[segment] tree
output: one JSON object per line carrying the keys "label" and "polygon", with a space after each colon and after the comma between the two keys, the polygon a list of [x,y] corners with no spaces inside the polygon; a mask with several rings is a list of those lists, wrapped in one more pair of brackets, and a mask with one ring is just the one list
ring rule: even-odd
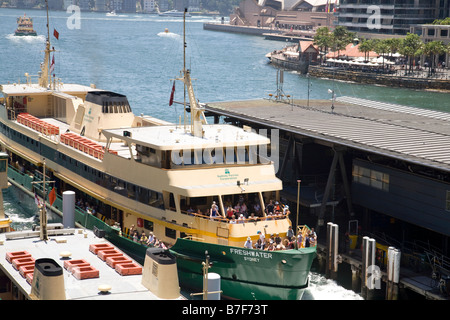
{"label": "tree", "polygon": [[340,53],[340,51],[345,49],[348,44],[352,42],[355,37],[355,33],[351,32],[350,32],[343,26],[337,26],[334,30],[332,34],[332,46],[334,51],[338,50],[338,56],[336,57],[339,57]]}
{"label": "tree", "polygon": [[399,51],[399,49],[401,45],[402,40],[399,38],[391,38],[385,40],[389,47],[389,52],[391,56]]}
{"label": "tree", "polygon": [[436,63],[439,58],[439,56],[445,53],[446,51],[446,47],[443,43],[442,41],[432,41],[425,44],[422,49],[421,52],[428,57],[429,57],[430,61],[429,68],[429,76],[432,74],[436,67]]}
{"label": "tree", "polygon": [[369,52],[373,49],[372,48],[371,44],[369,40],[365,40],[360,43],[358,48],[359,52],[363,52],[364,54],[364,60],[367,61],[368,59]]}
{"label": "tree", "polygon": [[320,51],[325,53],[321,56],[322,64],[323,62],[323,57],[327,55],[328,49],[332,44],[332,36],[328,27],[319,27],[316,31],[316,33],[314,37],[314,41],[313,43],[318,46]]}
{"label": "tree", "polygon": [[390,49],[389,46],[388,42],[385,40],[379,40],[374,49],[375,52],[383,57],[383,70],[384,68],[384,55],[388,53]]}
{"label": "tree", "polygon": [[[408,33],[406,37],[402,40],[402,43],[399,50],[401,54],[408,57],[409,63],[409,70],[412,71],[413,62],[416,56],[420,55],[422,47],[423,47],[423,43],[420,38],[417,34],[414,34]],[[406,72],[406,67],[405,70]]]}

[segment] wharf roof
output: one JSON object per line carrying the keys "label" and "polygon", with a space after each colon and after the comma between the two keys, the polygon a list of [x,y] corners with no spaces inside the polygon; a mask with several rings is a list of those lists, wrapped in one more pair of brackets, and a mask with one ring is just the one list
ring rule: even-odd
{"label": "wharf roof", "polygon": [[332,100],[311,100],[307,108],[305,100],[297,100],[290,104],[267,99],[207,103],[206,110],[209,112],[241,120],[271,129],[276,128],[308,138],[312,138],[317,143],[333,146],[344,146],[446,171],[450,171],[450,113],[442,112],[348,97],[340,97],[334,103],[334,111],[331,110]]}
{"label": "wharf roof", "polygon": [[[71,300],[158,300],[159,298],[141,284],[142,279],[142,275],[132,275],[122,276],[109,266],[95,254],[89,251],[89,246],[92,244],[110,243],[103,238],[96,237],[92,231],[79,229],[62,229],[66,233],[62,235],[52,235],[49,230],[49,241],[42,241],[37,237],[6,239],[7,236],[21,233],[25,234],[33,232],[31,230],[18,232],[0,234],[0,239],[4,241],[0,248],[0,267],[5,273],[14,278],[15,283],[29,293],[31,292],[31,286],[20,274],[6,259],[6,253],[12,252],[27,251],[36,260],[42,258],[51,258],[60,265],[63,271],[66,299]],[[83,259],[87,261],[91,266],[99,271],[99,277],[95,278],[79,280],[70,272],[64,268],[64,261],[60,255],[63,252],[70,252],[72,260]],[[111,287],[110,294],[99,294],[99,285],[107,285]],[[83,235],[87,232],[87,238]],[[120,250],[115,247],[115,250]]]}
{"label": "wharf roof", "polygon": [[[270,143],[269,139],[254,132],[248,132],[235,126],[220,124],[215,125],[203,125],[203,129],[205,133],[202,138],[193,136],[190,132],[185,132],[184,125],[168,125],[128,128],[113,129],[103,130],[103,134],[107,137],[113,137],[125,140],[130,143],[134,143],[160,150],[202,149],[203,148],[232,147],[265,144]],[[129,137],[124,137],[124,130],[130,133]],[[189,124],[186,128],[190,128]]]}

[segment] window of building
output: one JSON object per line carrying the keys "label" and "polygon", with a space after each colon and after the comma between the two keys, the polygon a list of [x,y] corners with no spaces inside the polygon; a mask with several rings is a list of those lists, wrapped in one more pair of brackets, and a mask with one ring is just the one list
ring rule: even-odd
{"label": "window of building", "polygon": [[450,190],[447,190],[446,193],[446,211],[450,211]]}
{"label": "window of building", "polygon": [[363,166],[353,165],[352,176],[354,182],[373,187],[374,188],[385,191],[389,191],[389,174],[379,171],[367,168],[361,167]]}

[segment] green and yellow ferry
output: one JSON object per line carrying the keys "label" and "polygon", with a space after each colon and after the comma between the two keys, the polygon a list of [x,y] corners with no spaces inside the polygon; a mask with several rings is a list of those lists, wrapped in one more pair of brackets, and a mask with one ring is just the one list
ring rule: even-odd
{"label": "green and yellow ferry", "polygon": [[[316,255],[315,247],[269,251],[243,247],[248,237],[255,243],[263,233],[268,244],[271,234],[284,238],[291,224],[288,215],[268,216],[264,204],[276,199],[283,185],[275,174],[274,163],[261,154],[270,144],[270,139],[249,129],[222,124],[207,124],[204,115],[204,107],[197,103],[192,86],[189,69],[183,68],[181,80],[186,87],[190,103],[191,121],[178,124],[171,124],[153,117],[133,114],[126,96],[88,86],[63,83],[49,76],[50,42],[48,37],[38,83],[33,83],[29,74],[21,84],[7,84],[0,86],[3,97],[0,102],[0,147],[9,153],[11,163],[20,170],[9,170],[12,182],[31,193],[39,193],[32,181],[40,178],[37,173],[45,160],[49,182],[54,180],[58,197],[66,190],[75,191],[80,204],[75,220],[81,225],[104,231],[105,237],[138,260],[145,258],[146,238],[151,232],[160,246],[164,246],[176,256],[181,287],[202,288],[202,267],[206,250],[212,263],[210,271],[220,274],[224,297],[232,299],[300,299],[303,291],[308,285],[308,275],[312,262]],[[256,213],[256,219],[241,219],[236,223],[226,217],[228,205],[259,203],[260,210],[240,210],[244,213]],[[53,204],[53,209],[63,211],[59,197]],[[133,238],[135,232],[144,240]]]}

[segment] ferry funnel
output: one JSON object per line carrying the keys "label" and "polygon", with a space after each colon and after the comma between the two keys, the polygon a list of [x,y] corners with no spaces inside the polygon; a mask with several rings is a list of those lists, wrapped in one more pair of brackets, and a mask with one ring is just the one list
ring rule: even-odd
{"label": "ferry funnel", "polygon": [[48,258],[42,258],[35,261],[35,267],[33,275],[31,294],[30,295],[33,300],[66,300],[63,272],[62,268],[55,260]]}
{"label": "ferry funnel", "polygon": [[149,290],[161,299],[174,299],[178,298],[180,294],[180,290],[177,271],[176,258],[170,253],[168,251],[161,248],[147,248],[144,264],[142,280],[142,284]]}

